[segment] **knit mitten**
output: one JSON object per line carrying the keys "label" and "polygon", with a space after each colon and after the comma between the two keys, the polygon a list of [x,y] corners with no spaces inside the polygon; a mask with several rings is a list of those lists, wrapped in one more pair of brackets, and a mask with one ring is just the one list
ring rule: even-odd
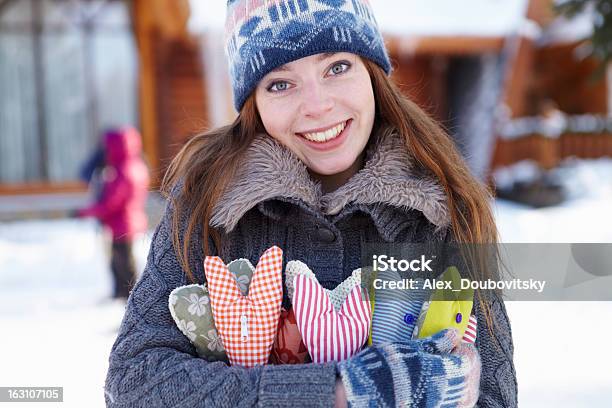
{"label": "knit mitten", "polygon": [[267,364],[276,333],[281,310],[282,296],[282,250],[275,246],[265,251],[261,257],[253,273],[251,282],[248,288],[248,296],[243,294],[235,277],[219,257],[207,256],[204,265],[214,320],[218,330],[230,363],[246,367]]}
{"label": "knit mitten", "polygon": [[343,282],[333,290],[329,290],[322,287],[313,272],[303,263],[299,261],[292,261],[287,264],[286,271],[286,284],[300,333],[313,362],[318,363],[345,360],[359,351],[367,341],[371,319],[371,311],[367,293],[361,289],[361,272],[358,268]]}
{"label": "knit mitten", "polygon": [[480,378],[480,358],[473,344],[461,343],[456,329],[449,329],[428,338],[398,343],[389,343],[371,346],[349,359],[338,363],[338,367],[346,392],[349,407],[471,407],[477,402]]}

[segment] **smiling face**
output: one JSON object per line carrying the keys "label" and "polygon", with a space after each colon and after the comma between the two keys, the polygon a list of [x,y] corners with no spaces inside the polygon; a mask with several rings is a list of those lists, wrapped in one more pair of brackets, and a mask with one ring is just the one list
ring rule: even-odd
{"label": "smiling face", "polygon": [[361,155],[369,139],[373,126],[375,110],[374,96],[371,82],[367,69],[359,56],[347,52],[318,54],[293,61],[270,72],[259,82],[255,92],[256,105],[264,126],[268,134],[295,153],[312,172],[322,175],[333,175],[346,171],[355,163]]}

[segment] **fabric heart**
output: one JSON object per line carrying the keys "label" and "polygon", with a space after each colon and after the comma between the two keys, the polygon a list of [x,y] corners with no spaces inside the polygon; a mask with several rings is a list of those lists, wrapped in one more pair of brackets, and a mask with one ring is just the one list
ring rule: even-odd
{"label": "fabric heart", "polygon": [[259,260],[252,277],[247,296],[242,294],[235,279],[227,267],[219,257],[206,257],[204,267],[208,285],[214,320],[231,364],[251,367],[264,364],[268,361],[271,349],[275,336],[281,310],[282,296],[282,250],[275,246],[264,252]]}
{"label": "fabric heart", "polygon": [[[229,362],[213,318],[207,285],[192,284],[175,288],[169,296],[169,310],[179,330],[189,339],[196,349],[197,355],[210,361],[220,361]],[[238,259],[228,263],[228,268],[233,275],[243,295],[247,295],[254,268],[247,259]]]}
{"label": "fabric heart", "polygon": [[462,338],[462,341],[466,343],[471,343],[471,344],[475,343],[477,335],[477,319],[475,315],[471,315],[469,321],[468,325]]}
{"label": "fabric heart", "polygon": [[[282,307],[278,324],[277,333],[272,348],[269,361],[270,364],[299,364],[309,362],[310,358],[307,350],[301,338],[292,308],[287,311]],[[249,286],[255,269],[247,259],[238,259],[228,263],[228,268],[234,275],[241,292],[244,296],[248,295]]]}
{"label": "fabric heart", "polygon": [[243,296],[247,296],[252,278],[255,269],[248,259],[241,258],[232,261],[227,265],[228,269],[232,273]]}
{"label": "fabric heart", "polygon": [[[457,318],[455,313],[451,311],[448,318],[439,320],[434,327],[441,327],[443,326],[442,322],[447,321],[446,328],[454,327],[458,329],[459,333],[462,337],[461,341],[464,343],[474,344],[477,336],[477,319],[475,315],[470,315],[468,322],[463,332],[456,321]],[[423,305],[423,308],[413,334],[413,339],[429,337],[419,333],[422,329],[425,319],[433,319],[433,314],[428,314],[428,312],[434,302],[430,301],[426,301]],[[449,302],[447,302],[447,308],[453,305]],[[452,321],[452,315],[455,315],[455,322]],[[437,311],[435,314],[439,316]],[[439,304],[435,305],[439,307]]]}
{"label": "fabric heart", "polygon": [[171,293],[169,297],[169,309],[172,316],[179,329],[191,342],[194,346],[198,355],[210,361],[228,361],[227,356],[216,327],[214,323],[212,312],[210,306],[210,299],[207,287],[204,285],[198,285],[194,284],[175,288]]}
{"label": "fabric heart", "polygon": [[367,340],[371,319],[371,311],[367,294],[361,288],[361,270],[355,270],[352,275],[333,290],[324,289],[320,284],[312,271],[302,261],[292,261],[287,264],[286,273],[286,282],[289,294],[293,304],[293,308],[300,333],[313,362],[318,363],[345,360],[359,351]]}
{"label": "fabric heart", "polygon": [[466,289],[461,289],[461,276],[458,270],[454,265],[445,270],[438,280],[452,283],[450,288],[436,289],[432,294],[430,300],[424,303],[418,319],[417,324],[413,332],[413,338],[421,338],[428,337],[438,332],[448,328],[454,328],[458,330],[460,336],[463,337],[470,321],[470,317],[473,305],[473,300],[474,290],[470,288]]}
{"label": "fabric heart", "polygon": [[286,310],[282,308],[277,333],[272,349],[269,362],[271,364],[303,364],[311,361],[307,349],[302,340],[293,309]]}
{"label": "fabric heart", "polygon": [[423,279],[414,279],[416,289],[391,289],[381,285],[387,282],[402,282],[403,279],[397,271],[388,270],[375,272],[375,277],[378,281],[378,286],[370,285],[370,297],[373,309],[372,322],[369,345],[387,343],[403,342],[412,338],[412,334],[424,302],[429,299],[430,291],[422,288]]}

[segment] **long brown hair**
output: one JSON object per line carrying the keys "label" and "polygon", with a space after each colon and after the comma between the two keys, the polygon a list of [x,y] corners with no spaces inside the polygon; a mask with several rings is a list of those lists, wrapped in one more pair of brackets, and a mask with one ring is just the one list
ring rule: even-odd
{"label": "long brown hair", "polygon": [[[382,126],[392,126],[404,137],[407,150],[417,163],[436,177],[446,194],[453,235],[456,242],[461,243],[496,244],[498,239],[496,226],[489,204],[491,192],[474,178],[446,132],[420,108],[403,94],[378,65],[364,58],[363,61],[370,75],[375,96],[376,112],[373,134]],[[195,136],[186,143],[171,163],[162,181],[162,190],[174,204],[173,225],[173,244],[183,268],[190,280],[196,282],[189,263],[189,252],[191,237],[197,226],[201,226],[202,250],[204,254],[210,254],[209,241],[210,236],[216,248],[221,248],[221,235],[214,229],[209,227],[213,209],[234,177],[246,151],[258,133],[265,130],[256,108],[253,92],[233,123]],[[477,296],[491,330],[492,324],[488,305],[477,290]],[[180,215],[189,213],[187,227],[184,237],[178,235]],[[485,279],[494,277],[490,269],[482,267],[479,278]],[[181,179],[184,183],[178,195],[169,193]]]}

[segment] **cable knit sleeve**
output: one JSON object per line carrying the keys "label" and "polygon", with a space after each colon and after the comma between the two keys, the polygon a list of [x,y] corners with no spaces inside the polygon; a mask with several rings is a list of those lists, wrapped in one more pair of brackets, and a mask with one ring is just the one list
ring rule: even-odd
{"label": "cable knit sleeve", "polygon": [[168,308],[168,298],[172,289],[186,283],[186,277],[175,254],[171,239],[171,206],[169,206],[164,217],[154,234],[145,270],[130,296],[117,339],[112,348],[105,388],[106,405],[110,407],[150,407],[199,406],[216,407],[269,406],[333,406],[336,372],[335,364],[312,364],[285,366],[268,365],[249,369],[228,366],[222,362],[209,362],[197,357],[194,347],[175,325]]}
{"label": "cable knit sleeve", "polygon": [[493,327],[494,336],[491,335],[486,325],[480,322],[487,322],[479,303],[475,302],[476,315],[479,323],[476,344],[481,357],[482,367],[480,390],[480,395],[477,406],[482,408],[517,407],[517,385],[516,374],[513,359],[513,344],[510,324],[503,301],[498,296],[490,296],[489,304]]}
{"label": "cable knit sleeve", "polygon": [[[517,406],[517,381],[513,358],[514,350],[510,323],[503,300],[499,295],[487,291],[483,296],[490,310],[490,319],[487,319],[479,302],[474,301],[475,314],[478,321],[478,331],[475,345],[480,354],[482,366],[480,386],[480,395],[477,406],[483,408],[505,408]],[[447,244],[456,242],[449,228],[444,240]],[[457,252],[450,256],[454,258],[454,262],[448,262],[447,265],[459,265],[464,263],[458,258]],[[493,323],[493,336],[487,325],[488,320]]]}

